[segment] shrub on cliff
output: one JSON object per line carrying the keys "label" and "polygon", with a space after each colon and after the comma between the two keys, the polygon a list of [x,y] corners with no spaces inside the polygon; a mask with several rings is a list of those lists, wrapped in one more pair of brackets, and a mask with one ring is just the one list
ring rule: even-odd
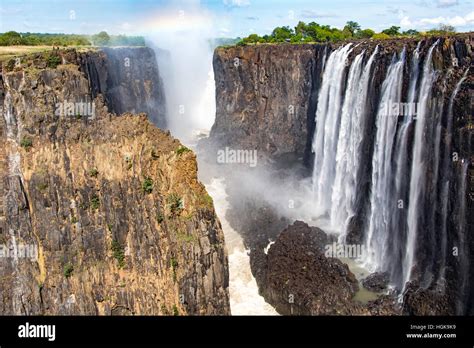
{"label": "shrub on cliff", "polygon": [[146,177],[143,182],[142,185],[142,189],[145,194],[151,194],[153,191],[153,186],[154,186],[152,178]]}
{"label": "shrub on cliff", "polygon": [[125,265],[125,250],[123,246],[116,240],[113,240],[111,245],[111,249],[113,254],[113,257],[117,260],[119,268],[123,268]]}
{"label": "shrub on cliff", "polygon": [[379,33],[374,35],[373,34],[372,39],[380,40],[388,39],[392,38],[388,35],[384,33]]}
{"label": "shrub on cliff", "polygon": [[47,59],[47,66],[50,68],[55,69],[60,63],[61,65],[61,59],[59,56],[55,55],[50,55]]}
{"label": "shrub on cliff", "polygon": [[167,197],[167,201],[171,214],[175,214],[177,213],[184,208],[182,199],[176,194],[172,193]]}
{"label": "shrub on cliff", "polygon": [[20,146],[26,150],[29,150],[33,145],[33,143],[31,139],[26,137],[22,139],[20,143]]}

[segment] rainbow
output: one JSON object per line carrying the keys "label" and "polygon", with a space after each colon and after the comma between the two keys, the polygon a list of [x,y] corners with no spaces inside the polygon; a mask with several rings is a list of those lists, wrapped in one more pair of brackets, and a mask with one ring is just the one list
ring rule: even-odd
{"label": "rainbow", "polygon": [[169,10],[165,12],[161,11],[159,13],[155,13],[151,15],[147,15],[142,21],[136,25],[137,30],[147,34],[151,34],[161,32],[169,32],[184,31],[200,29],[210,26],[213,18],[207,14],[188,11],[174,10]]}

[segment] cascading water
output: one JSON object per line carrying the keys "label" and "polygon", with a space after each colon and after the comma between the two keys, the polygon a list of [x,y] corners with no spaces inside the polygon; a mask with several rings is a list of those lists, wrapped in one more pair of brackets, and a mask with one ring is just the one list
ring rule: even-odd
{"label": "cascading water", "polygon": [[408,203],[410,168],[409,157],[409,149],[410,141],[409,137],[410,131],[413,127],[416,109],[415,107],[416,91],[419,74],[420,52],[421,40],[414,51],[412,56],[407,103],[409,112],[405,115],[400,115],[403,119],[398,131],[396,143],[394,150],[395,166],[396,170],[395,179],[395,186],[393,189],[393,196],[397,201],[397,208],[392,212],[392,216],[389,227],[390,231],[397,231],[398,238],[393,238],[390,252],[391,264],[388,265],[392,280],[398,284],[402,282],[402,270],[399,266],[402,262],[402,258],[399,250],[403,249],[406,243],[407,223],[407,210],[404,206]]}
{"label": "cascading water", "polygon": [[375,269],[384,263],[384,259],[388,246],[389,226],[388,222],[394,210],[395,204],[391,192],[391,177],[393,173],[392,163],[393,147],[395,140],[397,125],[397,115],[392,115],[388,106],[392,103],[400,103],[402,95],[403,69],[406,53],[404,48],[399,59],[394,56],[382,86],[380,107],[376,117],[376,128],[377,128],[373,158],[372,159],[372,185],[370,202],[371,208],[368,231],[366,241],[367,258],[366,262],[370,269]]}
{"label": "cascading water", "polygon": [[313,150],[315,154],[315,161],[313,175],[313,191],[316,196],[316,204],[321,215],[329,214],[331,207],[332,189],[335,176],[336,164],[336,156],[340,122],[340,113],[341,105],[344,73],[352,45],[348,44],[331,53],[326,63],[322,83],[321,89],[319,93],[317,110],[316,115],[316,131],[313,141]]}
{"label": "cascading water", "polygon": [[408,226],[407,241],[407,248],[403,265],[403,285],[410,280],[415,259],[416,238],[420,222],[420,213],[423,208],[422,196],[424,191],[424,186],[423,181],[426,175],[425,154],[425,144],[426,140],[424,137],[425,127],[429,113],[430,102],[432,86],[434,81],[435,75],[433,68],[432,57],[433,51],[439,42],[437,40],[429,50],[424,64],[422,81],[420,87],[418,103],[418,110],[413,147],[413,155],[410,180],[409,204],[407,222]]}
{"label": "cascading water", "polygon": [[361,163],[360,159],[363,136],[362,122],[366,114],[367,99],[368,89],[371,73],[372,64],[378,51],[378,46],[376,48],[363,68],[363,59],[365,52],[360,53],[354,60],[350,69],[344,102],[342,110],[341,123],[337,148],[336,163],[336,175],[332,194],[331,223],[337,230],[342,231],[341,236],[342,240],[345,235],[345,228],[348,218],[354,215],[356,199],[356,190],[358,186],[358,181],[357,174]]}
{"label": "cascading water", "polygon": [[[315,209],[320,224],[330,232],[339,232],[339,242],[345,242],[350,226],[349,222],[354,216],[362,222],[360,229],[366,252],[363,264],[370,270],[388,272],[392,285],[403,291],[410,280],[420,280],[423,287],[444,282],[448,247],[449,202],[452,198],[453,173],[452,160],[453,102],[466,77],[467,71],[450,96],[449,106],[444,107],[449,75],[445,75],[435,95],[433,85],[441,75],[434,69],[433,56],[440,41],[428,45],[421,41],[410,54],[405,48],[394,55],[380,84],[380,93],[370,94],[376,71],[380,71],[382,60],[377,61],[377,47],[364,65],[365,50],[352,56],[354,48],[350,45],[340,47],[324,56],[324,68],[318,98],[312,147],[315,156],[312,181]],[[417,250],[417,240],[426,240],[422,250]],[[379,98],[371,103],[365,101],[373,95]],[[373,140],[366,138],[373,129],[375,131]],[[359,199],[366,191],[370,196]],[[366,203],[367,209],[361,208]]]}

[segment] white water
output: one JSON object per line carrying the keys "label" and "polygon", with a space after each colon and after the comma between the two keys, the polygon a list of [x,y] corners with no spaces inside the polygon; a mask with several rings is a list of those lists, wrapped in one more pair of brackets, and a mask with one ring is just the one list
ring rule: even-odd
{"label": "white water", "polygon": [[336,168],[335,159],[337,155],[337,141],[339,133],[340,120],[339,118],[341,106],[342,94],[342,80],[352,45],[348,44],[339,48],[330,55],[326,63],[323,75],[323,82],[319,93],[317,110],[316,115],[316,131],[313,140],[312,148],[315,154],[315,160],[313,174],[313,191],[315,195],[316,205],[319,211],[318,214],[323,215],[330,213],[331,205],[333,183],[335,178],[335,172]]}
{"label": "white water", "polygon": [[[386,113],[380,108],[376,117],[376,127],[377,127],[374,152],[372,159],[372,175],[371,184],[372,184],[370,201],[371,207],[368,232],[366,240],[367,259],[366,262],[368,267],[374,270],[383,263],[383,259],[387,245],[387,239],[389,232],[389,220],[390,216],[394,211],[394,199],[390,194],[390,178],[392,174],[391,160],[397,125],[397,118]],[[387,75],[382,85],[381,100],[381,105],[386,105],[390,102],[400,102],[401,100],[403,69],[405,58],[405,50],[402,51],[401,58],[393,60],[387,72]]]}
{"label": "white water", "polygon": [[418,102],[419,102],[417,121],[415,127],[415,135],[413,149],[413,158],[411,171],[409,199],[407,244],[407,248],[403,265],[404,284],[410,280],[414,261],[414,257],[416,245],[416,238],[419,221],[419,215],[421,204],[421,200],[423,193],[423,179],[425,175],[424,150],[424,143],[425,145],[424,135],[426,120],[429,116],[429,102],[431,95],[431,90],[435,75],[432,62],[432,53],[438,42],[437,40],[429,50],[424,64],[422,82],[421,82]]}
{"label": "white water", "polygon": [[225,190],[225,186],[224,179],[219,179],[213,178],[211,182],[206,185],[206,189],[213,199],[216,212],[221,222],[225,237],[225,242],[228,253],[230,278],[229,285],[231,314],[236,315],[278,315],[273,307],[264,300],[258,293],[258,289],[256,281],[251,272],[248,252],[245,248],[241,237],[230,225],[225,217],[226,213],[229,208],[229,204]]}
{"label": "white water", "polygon": [[342,108],[341,123],[337,148],[336,163],[336,173],[331,202],[332,205],[330,217],[333,228],[343,232],[341,235],[341,242],[345,235],[347,221],[355,212],[357,184],[357,176],[361,162],[360,159],[363,136],[363,124],[366,111],[368,89],[371,73],[372,64],[378,51],[378,46],[372,54],[363,68],[363,60],[365,51],[356,56],[350,68],[344,103]]}

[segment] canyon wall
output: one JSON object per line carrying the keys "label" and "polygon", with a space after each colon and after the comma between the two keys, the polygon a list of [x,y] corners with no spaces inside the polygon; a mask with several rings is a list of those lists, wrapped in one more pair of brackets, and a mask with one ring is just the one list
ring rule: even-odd
{"label": "canyon wall", "polygon": [[[217,111],[209,142],[217,149],[227,146],[237,149],[257,150],[264,163],[275,163],[291,168],[295,158],[313,173],[314,198],[321,216],[330,218],[332,225],[339,228],[345,242],[367,245],[375,255],[377,269],[389,273],[392,284],[398,292],[404,294],[404,312],[408,314],[473,314],[474,286],[474,267],[471,263],[474,247],[472,210],[474,197],[472,90],[473,35],[468,33],[447,37],[432,37],[421,39],[368,40],[355,42],[343,52],[345,44],[297,45],[258,45],[218,48],[214,57]],[[422,118],[382,116],[379,110],[383,102],[418,102]],[[247,238],[247,244],[251,249],[256,247],[252,238]],[[265,258],[261,249],[254,257]],[[380,228],[375,228],[377,221],[382,221]],[[397,205],[400,201],[404,204],[400,210]],[[381,175],[377,166],[384,168]]]}
{"label": "canyon wall", "polygon": [[319,64],[327,50],[324,46],[304,45],[264,45],[257,47],[245,47],[217,48],[214,55],[214,66],[216,85],[216,119],[211,131],[211,142],[239,149],[258,149],[264,158],[276,159],[280,157],[284,159],[297,159],[309,154],[314,121],[314,117],[320,73],[323,65]]}
{"label": "canyon wall", "polygon": [[154,51],[146,47],[137,47],[135,48],[106,48],[93,52],[88,52],[79,56],[80,69],[85,73],[90,83],[91,94],[94,99],[98,94],[102,94],[110,111],[116,114],[121,114],[126,112],[137,113],[146,113],[152,122],[161,129],[166,129],[166,106],[164,88]]}
{"label": "canyon wall", "polygon": [[[111,58],[110,51],[80,52],[73,50],[63,50],[23,57],[17,64],[3,64],[0,83],[2,112],[0,119],[0,243],[3,247],[0,259],[0,314],[27,315],[183,315],[230,314],[228,287],[228,266],[222,230],[211,199],[197,178],[196,156],[167,133],[155,127],[144,114],[133,115],[128,111],[146,111],[163,100],[155,58],[151,50],[144,48],[115,49]],[[153,120],[160,125],[163,108],[159,105]],[[125,57],[131,57],[131,67],[119,65]],[[82,102],[91,103],[83,111],[73,108]]]}

